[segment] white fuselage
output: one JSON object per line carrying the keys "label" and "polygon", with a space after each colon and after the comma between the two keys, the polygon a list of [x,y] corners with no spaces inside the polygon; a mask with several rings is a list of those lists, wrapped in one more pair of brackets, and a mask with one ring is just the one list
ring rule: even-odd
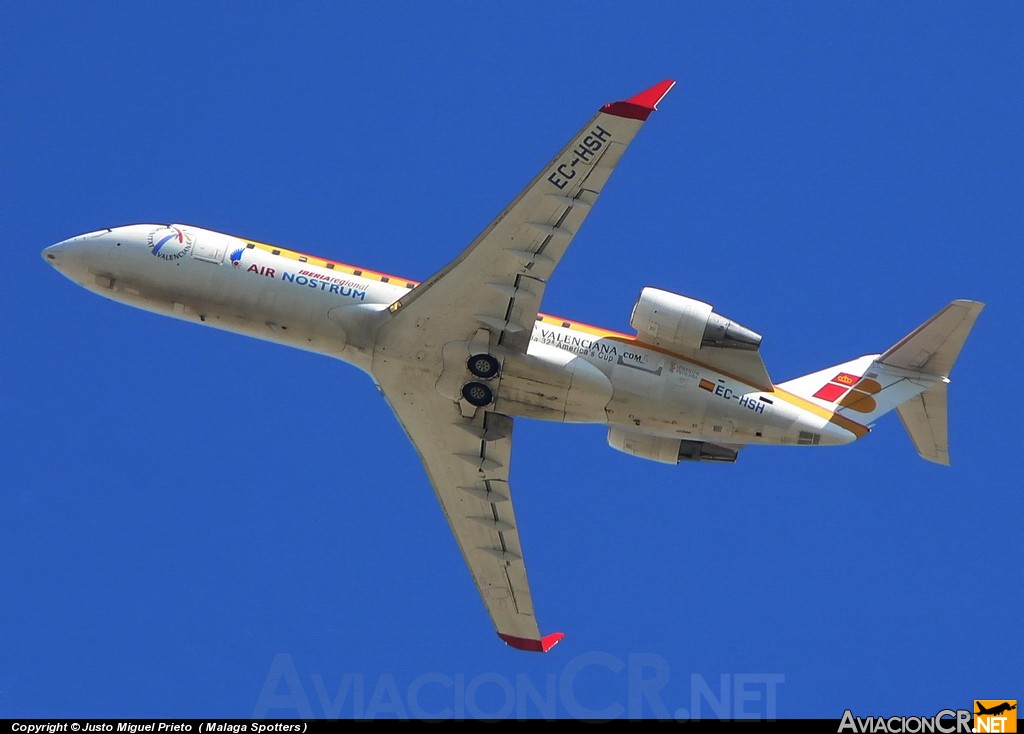
{"label": "white fuselage", "polygon": [[[346,361],[371,374],[378,327],[388,318],[387,308],[417,283],[194,227],[142,224],[109,229],[72,238],[44,250],[44,257],[67,277],[100,295],[154,312],[320,353]],[[781,390],[763,392],[695,361],[638,341],[635,337],[542,315],[538,317],[527,354],[504,354],[492,410],[509,415],[567,422],[599,423],[643,434],[730,445],[759,444],[817,445],[848,443],[863,434],[821,408]]]}

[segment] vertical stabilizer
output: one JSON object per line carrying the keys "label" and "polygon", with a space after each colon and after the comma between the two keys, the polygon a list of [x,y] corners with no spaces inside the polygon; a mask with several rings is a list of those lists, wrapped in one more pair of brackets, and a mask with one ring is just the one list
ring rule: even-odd
{"label": "vertical stabilizer", "polygon": [[984,304],[968,300],[955,300],[881,355],[869,355],[782,383],[778,386],[836,414],[869,426],[881,416],[895,409],[920,455],[927,460],[944,465],[950,464],[947,431],[947,392],[948,376]]}
{"label": "vertical stabilizer", "polygon": [[948,448],[947,407],[947,382],[940,382],[897,407],[897,412],[914,445],[921,457],[929,461],[948,466],[950,462]]}
{"label": "vertical stabilizer", "polygon": [[889,367],[939,378],[943,380],[898,406],[897,411],[906,430],[922,458],[943,465],[950,465],[948,441],[947,400],[948,376],[984,304],[980,302],[960,299],[952,302],[878,358],[881,368]]}

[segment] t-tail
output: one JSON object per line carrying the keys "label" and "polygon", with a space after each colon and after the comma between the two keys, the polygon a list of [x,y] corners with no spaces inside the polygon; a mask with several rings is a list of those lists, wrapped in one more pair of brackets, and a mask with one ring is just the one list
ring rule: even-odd
{"label": "t-tail", "polygon": [[864,425],[870,425],[881,416],[895,409],[920,455],[929,461],[949,466],[947,415],[947,388],[950,372],[984,304],[969,300],[955,300],[881,355],[869,355],[782,383],[779,387]]}

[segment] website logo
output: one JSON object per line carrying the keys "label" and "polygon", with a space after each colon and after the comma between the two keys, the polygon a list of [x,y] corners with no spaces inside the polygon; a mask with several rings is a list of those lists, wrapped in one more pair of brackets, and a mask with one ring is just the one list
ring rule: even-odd
{"label": "website logo", "polygon": [[964,709],[944,709],[931,716],[872,716],[862,717],[856,716],[848,708],[843,715],[836,734],[842,734],[849,732],[853,734],[968,734],[971,730],[971,711]]}
{"label": "website logo", "polygon": [[974,700],[974,717],[973,732],[1017,732],[1017,700],[996,700]]}

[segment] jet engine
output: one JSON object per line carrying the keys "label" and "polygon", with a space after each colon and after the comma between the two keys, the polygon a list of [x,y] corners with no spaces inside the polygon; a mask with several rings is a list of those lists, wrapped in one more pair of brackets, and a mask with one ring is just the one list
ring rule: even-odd
{"label": "jet engine", "polygon": [[668,464],[677,464],[683,461],[712,461],[730,463],[736,462],[738,450],[705,442],[657,436],[630,431],[615,426],[608,429],[607,440],[611,447],[623,452],[637,457]]}
{"label": "jet engine", "polygon": [[714,312],[712,306],[700,301],[651,287],[645,287],[634,307],[630,321],[640,341],[673,350],[695,350],[705,347],[711,347],[754,351],[758,349],[762,338],[759,334]]}

